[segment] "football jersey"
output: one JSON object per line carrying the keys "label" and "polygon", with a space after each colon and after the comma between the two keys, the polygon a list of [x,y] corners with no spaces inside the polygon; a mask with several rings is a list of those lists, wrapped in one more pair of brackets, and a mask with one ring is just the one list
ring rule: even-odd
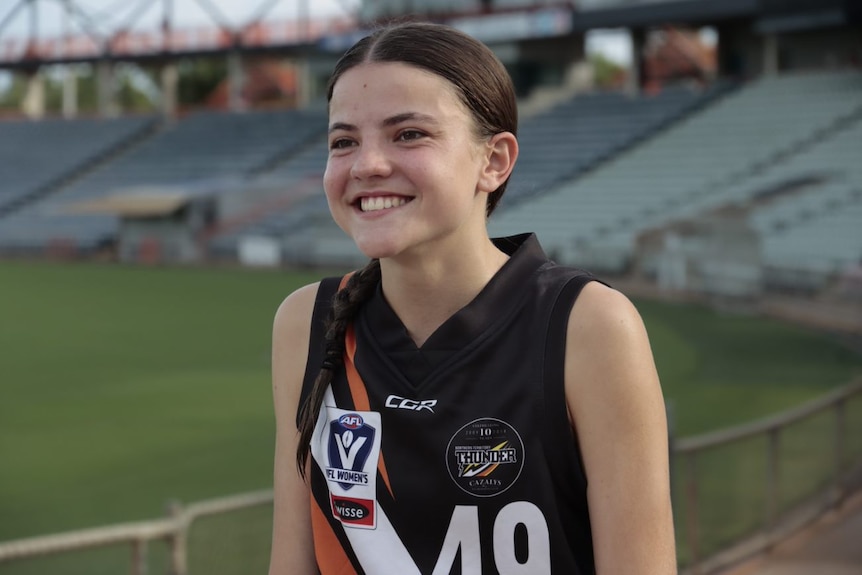
{"label": "football jersey", "polygon": [[[322,575],[369,574],[420,575],[533,575],[594,573],[594,565],[584,469],[567,410],[564,386],[565,335],[569,312],[583,285],[595,278],[585,272],[555,264],[547,258],[533,234],[493,240],[510,258],[474,300],[442,324],[421,347],[417,347],[379,289],[359,310],[346,335],[345,366],[336,373],[324,399],[312,437],[310,475],[312,525],[316,557]],[[324,356],[323,323],[340,278],[329,278],[321,282],[313,317],[309,359],[301,397],[306,400]]]}

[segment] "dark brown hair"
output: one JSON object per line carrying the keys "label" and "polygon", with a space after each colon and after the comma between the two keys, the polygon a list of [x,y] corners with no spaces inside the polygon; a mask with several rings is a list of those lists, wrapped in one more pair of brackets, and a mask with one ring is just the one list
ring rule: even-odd
{"label": "dark brown hair", "polygon": [[[386,27],[359,41],[340,58],[329,81],[327,98],[331,100],[334,86],[343,74],[357,65],[369,62],[404,63],[433,73],[449,81],[473,118],[478,139],[486,139],[502,132],[517,134],[517,104],[511,79],[501,62],[489,48],[474,38],[453,28],[437,24],[418,22],[410,22]],[[325,359],[308,397],[301,406],[299,422],[299,439],[296,462],[301,475],[305,478],[305,465],[309,454],[311,438],[324,395],[335,373],[343,366],[344,338],[347,327],[359,308],[373,293],[380,279],[380,262],[374,259],[364,268],[352,275],[345,287],[336,293],[328,316],[325,337]],[[508,179],[488,196],[486,212],[489,216],[496,207],[507,185]]]}

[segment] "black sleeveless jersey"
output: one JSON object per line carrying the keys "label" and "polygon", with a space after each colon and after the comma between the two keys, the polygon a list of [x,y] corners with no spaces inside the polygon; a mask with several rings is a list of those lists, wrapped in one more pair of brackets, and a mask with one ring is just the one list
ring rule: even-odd
{"label": "black sleeveless jersey", "polygon": [[[345,364],[328,390],[312,438],[310,476],[315,553],[322,575],[369,574],[420,575],[531,575],[595,573],[586,492],[586,478],[567,412],[564,387],[565,338],[569,312],[583,285],[595,278],[584,272],[549,262],[532,233],[493,241],[511,257],[475,299],[448,320],[418,349],[379,290],[360,310],[346,338]],[[312,337],[301,400],[305,401],[323,359],[323,322],[340,278],[323,280],[313,315]]]}

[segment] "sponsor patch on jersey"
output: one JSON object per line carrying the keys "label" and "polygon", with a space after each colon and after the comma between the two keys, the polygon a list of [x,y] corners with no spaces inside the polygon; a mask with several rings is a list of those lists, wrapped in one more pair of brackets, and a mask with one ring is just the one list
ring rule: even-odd
{"label": "sponsor patch on jersey", "polygon": [[512,426],[502,420],[491,418],[482,418],[473,421],[459,429],[451,438],[447,448],[447,466],[451,479],[465,492],[478,497],[490,497],[500,494],[513,485],[519,476],[523,467],[524,447],[519,434]]}
{"label": "sponsor patch on jersey", "polygon": [[332,514],[346,527],[372,529],[376,528],[376,481],[381,439],[380,435],[381,419],[378,412],[350,411],[323,405],[312,439],[312,456],[325,477],[329,488]]}
{"label": "sponsor patch on jersey", "polygon": [[375,501],[337,496],[330,494],[333,515],[344,524],[360,527],[371,528],[375,527]]}

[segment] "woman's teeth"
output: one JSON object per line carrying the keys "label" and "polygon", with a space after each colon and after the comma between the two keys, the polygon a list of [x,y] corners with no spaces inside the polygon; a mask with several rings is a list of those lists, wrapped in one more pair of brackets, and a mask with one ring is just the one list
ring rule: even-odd
{"label": "woman's teeth", "polygon": [[360,208],[362,212],[377,211],[401,206],[407,203],[407,199],[402,197],[365,197],[360,199]]}

